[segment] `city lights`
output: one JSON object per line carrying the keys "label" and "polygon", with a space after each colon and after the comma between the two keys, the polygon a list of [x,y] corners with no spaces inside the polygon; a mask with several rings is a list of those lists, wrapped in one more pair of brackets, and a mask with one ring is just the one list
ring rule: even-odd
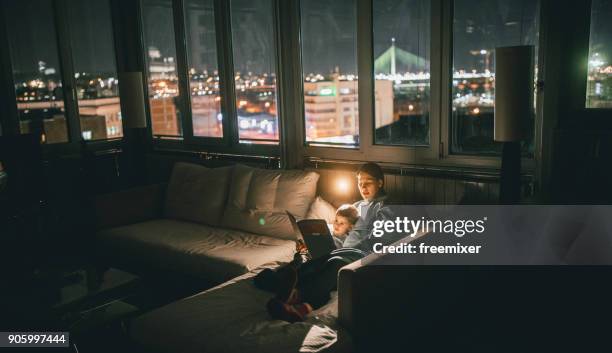
{"label": "city lights", "polygon": [[[195,136],[223,137],[223,116],[221,112],[221,78],[215,65],[193,63],[189,56],[189,67],[178,67],[176,52],[170,52],[158,41],[158,45],[147,45],[147,77],[149,105],[154,134],[176,136],[183,135],[181,116],[191,116]],[[375,138],[385,135],[392,136],[375,143],[387,144],[392,137],[403,134],[412,139],[400,142],[429,144],[428,140],[419,140],[413,137],[416,131],[426,130],[425,135],[429,136],[429,114],[431,77],[428,54],[410,47],[410,38],[403,38],[398,34],[387,33],[383,43],[376,37],[374,92],[365,92],[373,97],[375,128]],[[313,65],[303,71],[304,112],[303,123],[307,142],[355,145],[359,140],[359,99],[357,69],[347,64],[349,59],[338,57],[338,62],[332,62],[328,69]],[[484,123],[493,118],[495,94],[494,50],[496,41],[483,41],[470,44],[470,48],[454,48],[457,52],[453,63],[450,99],[453,116],[453,133],[465,135],[466,139],[487,137],[489,127]],[[270,66],[263,70],[254,64],[236,66],[229,77],[234,79],[235,94],[231,98],[236,114],[232,119],[237,119],[240,139],[278,140],[278,111],[276,74]],[[61,74],[51,59],[41,57],[34,60],[28,73],[15,79],[15,91],[22,126],[38,119],[49,123],[54,119],[65,118]],[[92,72],[80,67],[74,76],[80,115],[102,119],[105,137],[122,135],[117,73]],[[612,64],[609,60],[609,52],[598,46],[588,59],[587,98],[590,105],[602,107],[612,101]],[[455,35],[476,33],[487,24],[471,23],[455,30]],[[179,90],[179,76],[184,74],[188,77],[186,93]],[[93,129],[83,132],[83,139],[93,138],[97,131]],[[189,115],[182,111],[182,101],[190,102]],[[502,23],[504,27],[516,27],[517,22],[511,19]],[[48,142],[53,138],[50,133],[45,138]],[[305,57],[312,53],[302,52]],[[316,62],[319,58],[309,58]],[[185,100],[183,94],[190,95]],[[465,116],[467,122],[460,121]]]}

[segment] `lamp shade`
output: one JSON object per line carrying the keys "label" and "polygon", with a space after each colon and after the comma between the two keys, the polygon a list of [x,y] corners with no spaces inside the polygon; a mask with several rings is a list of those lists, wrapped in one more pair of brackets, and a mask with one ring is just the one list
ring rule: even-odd
{"label": "lamp shade", "polygon": [[513,46],[511,47],[500,47],[495,49],[495,97],[494,120],[494,141],[503,142],[520,141],[526,137],[528,119],[533,114],[534,60],[534,46]]}
{"label": "lamp shade", "polygon": [[147,126],[146,119],[144,95],[143,89],[142,72],[119,72],[119,86],[121,102],[122,116],[124,127],[129,128],[144,128]]}

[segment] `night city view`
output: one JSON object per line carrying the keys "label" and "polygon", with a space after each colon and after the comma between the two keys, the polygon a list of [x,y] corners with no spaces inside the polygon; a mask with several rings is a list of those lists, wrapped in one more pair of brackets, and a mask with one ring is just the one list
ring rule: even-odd
{"label": "night city view", "polygon": [[[450,133],[452,153],[497,154],[501,147],[493,141],[493,111],[495,95],[495,46],[534,45],[537,55],[539,4],[537,0],[523,0],[520,5],[511,1],[456,0],[454,5],[452,86],[447,93],[451,95]],[[373,2],[374,66],[375,90],[374,94],[375,144],[428,146],[430,142],[430,46],[431,8],[428,0],[378,0]],[[359,145],[356,7],[354,0],[310,0],[301,2],[302,57],[304,84],[305,139],[307,143],[353,146]],[[4,4],[10,35],[10,46],[21,131],[40,133],[42,142],[53,143],[68,141],[64,102],[65,94],[55,27],[50,1],[38,0],[26,3],[12,2]],[[232,40],[236,110],[240,141],[246,143],[277,143],[279,138],[276,90],[276,50],[274,37],[272,0],[232,0]],[[118,138],[123,134],[110,14],[107,3],[96,1],[70,1],[72,21],[71,25],[72,71],[83,140]],[[178,70],[171,0],[144,0],[143,19],[150,110],[153,135],[178,138],[183,135],[179,99]],[[224,137],[214,17],[211,1],[187,0],[185,19],[190,102],[194,137]],[[612,11],[609,2],[594,0],[587,84],[587,108],[612,107],[612,58],[609,17]],[[533,147],[533,137],[524,144],[524,153],[529,154]],[[34,32],[27,23],[47,30]]]}
{"label": "night city view", "polygon": [[612,23],[609,18],[612,18],[612,2],[603,0],[592,0],[590,41],[589,52],[586,108],[612,108]]}
{"label": "night city view", "polygon": [[[37,0],[28,2],[3,2],[8,27],[17,105],[20,118],[20,129],[22,133],[33,133],[41,136],[41,142],[48,143],[68,142],[68,134],[64,104],[65,94],[57,41],[57,26],[52,15],[53,10],[51,1]],[[71,20],[70,33],[70,44],[72,48],[73,80],[70,85],[74,85],[83,140],[96,140],[118,138],[123,135],[113,39],[108,2],[94,0],[82,1],[68,1],[70,11],[66,14]]]}

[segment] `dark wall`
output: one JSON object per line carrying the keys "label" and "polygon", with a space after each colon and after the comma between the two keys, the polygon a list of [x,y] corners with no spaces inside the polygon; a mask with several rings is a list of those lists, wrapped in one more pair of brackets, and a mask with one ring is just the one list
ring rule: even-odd
{"label": "dark wall", "polygon": [[612,188],[607,180],[612,170],[610,163],[612,156],[612,109],[585,109],[587,68],[589,48],[590,22],[590,1],[559,0],[557,1],[542,1],[543,11],[555,15],[543,17],[542,49],[544,56],[542,92],[543,96],[542,133],[541,131],[542,149],[538,167],[540,169],[539,186],[543,201],[547,203],[569,204],[580,203],[612,203]]}
{"label": "dark wall", "polygon": [[612,131],[601,130],[595,131],[570,129],[566,130],[556,131],[555,138],[556,150],[552,173],[554,177],[553,192],[553,202],[563,204],[612,204],[612,162]]}
{"label": "dark wall", "polygon": [[[436,171],[430,170],[408,171],[389,168],[385,168],[385,188],[388,194],[388,201],[397,204],[494,204],[498,202],[499,196],[499,185],[498,176],[494,173],[481,173],[461,171]],[[207,159],[196,153],[167,153],[158,152],[146,154],[146,166],[147,183],[163,183],[169,180],[173,165],[177,162],[186,162],[199,164],[209,167],[217,167],[240,163],[260,168],[276,168],[278,164],[278,159],[218,158]],[[360,164],[342,164],[326,163],[322,165],[310,165],[305,169],[319,173],[318,194],[335,206],[345,203],[352,203],[360,198],[356,183],[355,172]],[[527,179],[524,183],[524,196],[529,196],[531,181]],[[338,186],[338,182],[345,182],[348,186],[348,190],[342,190]]]}

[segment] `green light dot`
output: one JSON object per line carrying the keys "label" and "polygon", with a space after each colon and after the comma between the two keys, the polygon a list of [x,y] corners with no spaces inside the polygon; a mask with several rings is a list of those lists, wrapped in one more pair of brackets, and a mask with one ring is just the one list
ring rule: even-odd
{"label": "green light dot", "polygon": [[263,226],[264,224],[265,226],[265,221],[263,217],[259,219],[259,224]]}

